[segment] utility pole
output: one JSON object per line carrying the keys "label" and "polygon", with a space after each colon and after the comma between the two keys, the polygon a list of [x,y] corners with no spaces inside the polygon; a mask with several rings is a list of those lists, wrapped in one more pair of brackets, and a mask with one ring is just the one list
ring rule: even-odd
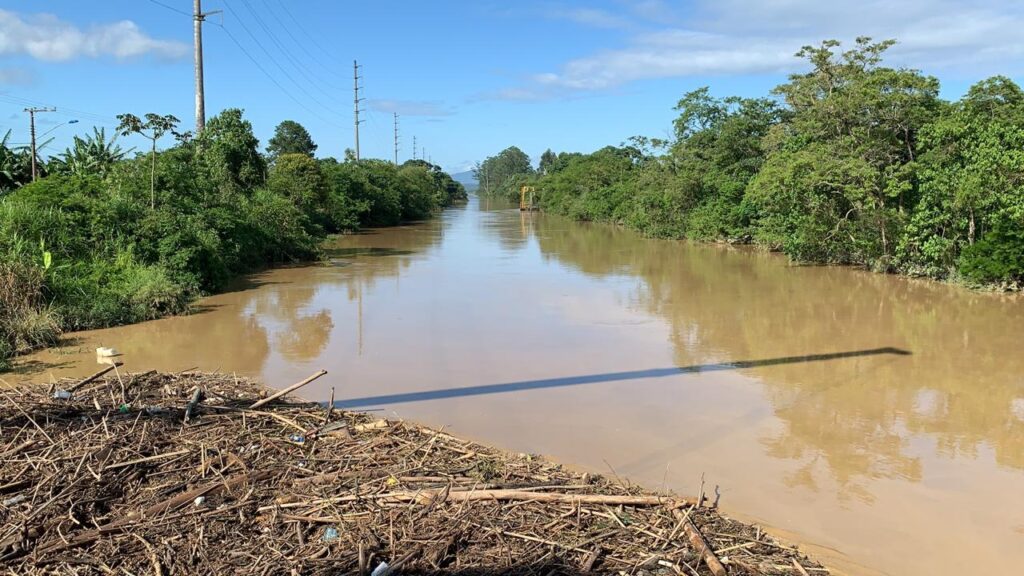
{"label": "utility pole", "polygon": [[195,85],[195,111],[196,135],[198,136],[205,127],[205,102],[203,70],[202,27],[204,16],[201,10],[201,0],[194,0],[194,63]]}
{"label": "utility pole", "polygon": [[359,116],[360,112],[359,83],[360,77],[358,72],[360,67],[355,59],[354,62],[354,119],[355,151],[355,156],[356,162],[360,160],[359,126],[360,124]]}
{"label": "utility pole", "polygon": [[413,139],[413,155],[412,153],[413,160],[417,160],[417,150],[416,137],[414,134]]}
{"label": "utility pole", "polygon": [[29,108],[25,108],[24,111],[30,113],[31,158],[31,167],[32,181],[36,181],[37,177],[37,154],[36,139],[35,114],[41,112],[55,112],[57,108],[51,107],[47,108],[31,107]]}
{"label": "utility pole", "polygon": [[398,116],[397,112],[394,113],[394,162],[397,167],[398,164],[399,142],[399,129]]}
{"label": "utility pole", "polygon": [[202,132],[205,127],[205,97],[203,63],[202,30],[202,25],[206,17],[213,14],[222,13],[221,9],[205,13],[201,9],[201,0],[194,0],[194,10],[193,14],[194,28],[195,109],[196,135]]}

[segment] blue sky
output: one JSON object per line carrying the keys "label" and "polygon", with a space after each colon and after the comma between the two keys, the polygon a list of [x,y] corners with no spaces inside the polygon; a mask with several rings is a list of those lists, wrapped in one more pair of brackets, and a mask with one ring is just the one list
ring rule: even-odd
{"label": "blue sky", "polygon": [[[292,118],[307,127],[320,147],[318,155],[340,156],[352,143],[352,59],[360,60],[365,98],[361,140],[362,156],[392,158],[392,112],[400,113],[401,160],[411,157],[413,136],[433,161],[455,172],[514,143],[535,158],[545,149],[584,151],[622,142],[631,135],[666,136],[674,115],[671,109],[682,93],[708,84],[717,95],[761,96],[803,65],[791,55],[802,45],[832,37],[849,42],[858,35],[899,39],[889,63],[917,68],[941,78],[944,96],[955,99],[975,81],[1000,72],[1020,82],[1024,63],[1024,2],[1013,0],[832,0],[609,0],[589,2],[523,0],[515,2],[470,1],[204,0],[204,10],[224,10],[205,26],[207,115],[228,107],[242,107],[264,146],[279,121]],[[186,128],[194,125],[191,0],[36,0],[31,2],[0,0],[0,131],[11,129],[14,143],[28,141],[27,105],[57,106],[58,112],[40,115],[38,132],[52,131],[48,154],[64,149],[73,134],[97,125],[116,126],[115,115],[121,112],[175,114]]]}

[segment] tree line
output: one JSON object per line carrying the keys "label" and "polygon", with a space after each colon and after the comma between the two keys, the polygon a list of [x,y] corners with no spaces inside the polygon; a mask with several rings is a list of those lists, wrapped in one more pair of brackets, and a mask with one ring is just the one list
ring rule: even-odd
{"label": "tree line", "polygon": [[[122,114],[116,134],[97,129],[51,159],[37,159],[41,177],[31,182],[31,151],[9,146],[7,136],[0,141],[0,369],[14,354],[56,342],[61,332],[135,322],[186,311],[196,296],[221,290],[233,277],[276,263],[314,260],[320,256],[320,244],[328,234],[351,232],[363,226],[388,226],[429,217],[437,209],[465,200],[467,191],[437,166],[418,159],[398,165],[383,160],[314,158],[316,146],[306,129],[292,120],[280,123],[264,152],[240,109],[227,109],[209,120],[200,135],[177,131],[178,120],[174,116]],[[150,140],[145,151],[124,150],[117,139],[134,133]],[[172,145],[161,151],[157,145],[165,140]]]}
{"label": "tree line", "polygon": [[[976,83],[955,103],[939,98],[939,80],[918,71],[884,66],[883,54],[895,42],[858,38],[855,46],[844,51],[836,40],[802,48],[796,55],[806,60],[808,71],[795,74],[764,98],[716,97],[705,87],[686,94],[678,101],[671,140],[638,138],[588,154],[544,152],[536,171],[518,148],[511,148],[477,166],[482,192],[516,197],[519,185],[535,185],[542,208],[579,219],[618,223],[658,237],[749,243],[784,252],[795,261],[863,266],[876,271],[959,281],[970,285],[1020,289],[1024,283],[1024,91],[1010,79],[999,75]],[[491,185],[483,184],[488,169]]]}

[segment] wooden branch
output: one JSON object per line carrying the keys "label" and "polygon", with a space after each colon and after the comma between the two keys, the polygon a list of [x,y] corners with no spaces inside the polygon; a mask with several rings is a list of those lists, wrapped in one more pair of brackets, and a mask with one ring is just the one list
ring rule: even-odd
{"label": "wooden branch", "polygon": [[673,514],[679,519],[688,538],[692,546],[701,556],[708,567],[715,576],[727,576],[728,572],[717,556],[708,542],[700,531],[693,523],[688,516],[677,510],[673,510]]}
{"label": "wooden branch", "polygon": [[82,387],[96,380],[111,371],[123,365],[123,363],[115,362],[92,375],[84,379],[68,389],[68,393],[73,393]]}
{"label": "wooden branch", "polygon": [[129,466],[136,464],[159,460],[188,454],[191,450],[186,449],[178,451],[160,454],[152,456],[116,463],[105,467],[104,470],[112,470]]}
{"label": "wooden branch", "polygon": [[255,409],[275,400],[292,392],[310,383],[328,373],[325,369],[320,371],[307,378],[304,380],[292,385],[273,394],[262,400],[256,402],[249,407],[251,409]]}

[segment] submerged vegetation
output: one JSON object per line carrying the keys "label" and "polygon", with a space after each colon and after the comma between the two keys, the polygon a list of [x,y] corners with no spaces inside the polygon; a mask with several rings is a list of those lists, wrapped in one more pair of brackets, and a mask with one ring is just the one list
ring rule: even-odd
{"label": "submerged vegetation", "polygon": [[[197,295],[221,290],[235,276],[270,264],[315,259],[325,235],[425,218],[437,209],[465,199],[465,189],[437,166],[416,160],[399,166],[381,160],[313,159],[315,145],[297,122],[282,123],[266,157],[258,150],[259,143],[240,109],[228,109],[208,121],[206,129],[197,136],[176,131],[177,118],[148,114],[145,119],[123,114],[120,134],[141,133],[153,143],[133,158],[102,130],[74,141],[73,147],[48,162],[40,161],[43,177],[31,183],[29,151],[0,146],[0,368],[17,352],[52,343],[62,330],[94,328],[140,321],[185,311]],[[155,148],[164,134],[176,136],[176,145],[160,152]],[[306,140],[289,136],[305,133]]]}
{"label": "submerged vegetation", "polygon": [[939,99],[939,81],[918,71],[885,67],[881,57],[893,43],[860,38],[854,48],[842,52],[835,40],[803,48],[797,55],[807,60],[810,71],[792,76],[768,98],[714,97],[706,87],[686,94],[678,103],[672,140],[638,138],[588,154],[544,152],[536,171],[522,152],[513,147],[479,164],[476,171],[483,193],[517,197],[521,185],[534,185],[542,208],[578,219],[619,223],[657,237],[751,243],[782,252],[799,262],[859,265],[878,271],[953,280],[977,286],[1020,288],[1024,282],[1024,91],[1010,79],[999,76],[977,83],[957,103]]}

